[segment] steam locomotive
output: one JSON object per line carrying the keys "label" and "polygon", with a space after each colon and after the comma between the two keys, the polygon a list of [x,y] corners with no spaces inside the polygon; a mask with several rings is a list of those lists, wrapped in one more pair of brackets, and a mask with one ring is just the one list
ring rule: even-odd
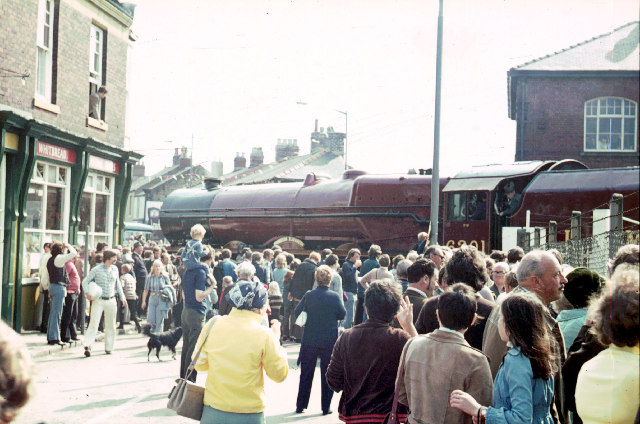
{"label": "steam locomotive", "polygon": [[[405,252],[415,243],[417,234],[430,229],[431,175],[373,175],[357,170],[346,170],[339,181],[310,173],[303,183],[281,183],[224,187],[218,179],[208,179],[203,188],[175,190],[165,199],[160,212],[160,223],[164,236],[174,246],[182,246],[189,237],[190,226],[200,222],[208,230],[204,241],[213,245],[237,249],[247,245],[258,249],[279,245],[286,250],[299,253],[329,247],[341,253],[354,246],[364,249],[375,242],[387,253]],[[440,179],[439,243],[451,246],[471,244],[486,252],[502,248],[502,231],[504,227],[546,226],[549,220],[558,221],[558,240],[564,239],[572,211],[579,210],[585,214],[608,203],[613,193],[623,194],[631,222],[638,220],[639,167],[590,169],[576,160],[518,162],[506,165],[477,166],[449,178]],[[582,236],[588,236],[592,229],[588,226]]]}

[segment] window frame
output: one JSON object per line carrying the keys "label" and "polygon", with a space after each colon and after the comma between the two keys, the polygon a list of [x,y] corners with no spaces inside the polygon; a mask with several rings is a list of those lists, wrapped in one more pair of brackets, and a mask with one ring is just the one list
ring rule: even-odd
{"label": "window frame", "polygon": [[[33,265],[39,264],[40,259],[42,254],[41,250],[44,240],[51,241],[64,241],[68,240],[69,228],[69,219],[71,184],[71,168],[67,166],[45,161],[37,160],[30,181],[28,190],[31,190],[32,186],[36,185],[42,188],[42,196],[40,200],[40,222],[38,228],[28,226],[31,222],[27,219],[24,229],[25,236],[24,249],[25,258],[23,270],[23,277],[29,277]],[[48,229],[46,227],[48,202],[47,201],[48,189],[51,188],[61,188],[63,193],[60,230]],[[35,235],[39,240],[38,244],[31,247],[35,250],[27,250],[27,238],[33,238]],[[64,170],[65,176],[63,180],[60,180],[60,169]],[[49,181],[52,169],[54,173],[55,181]],[[39,166],[44,167],[41,176],[39,172]],[[38,259],[32,258],[31,255],[36,255]]]}
{"label": "window frame", "polygon": [[[113,217],[114,195],[114,188],[115,178],[96,172],[89,172],[85,184],[82,195],[87,194],[91,195],[89,218],[89,224],[90,228],[89,235],[89,246],[95,246],[97,237],[111,246],[113,238]],[[107,196],[106,227],[106,232],[100,232],[96,231],[96,199],[98,195],[102,195]],[[85,228],[78,228],[78,244],[86,244],[85,236],[86,232]],[[100,187],[98,183],[99,180],[104,181]],[[104,183],[108,180],[108,184]]]}
{"label": "window frame", "polygon": [[[38,11],[38,21],[36,51],[36,67],[35,90],[35,97],[48,103],[53,103],[53,60],[54,38],[55,4],[55,0],[39,0]],[[41,72],[45,73],[44,87],[41,86],[40,77]],[[41,51],[44,52],[45,63],[43,64],[41,60]],[[44,70],[40,69],[44,66]]]}
{"label": "window frame", "polygon": [[[590,99],[584,102],[583,115],[583,151],[597,153],[605,152],[626,153],[632,153],[637,152],[638,140],[637,120],[638,118],[638,103],[628,98],[613,96],[604,96]],[[611,138],[609,138],[609,148],[604,148],[600,147],[600,140],[604,134],[601,134],[600,129],[601,119],[620,119],[620,149],[611,149]],[[633,137],[633,147],[630,149],[625,149],[625,121],[633,119],[633,126],[634,130]],[[595,135],[595,148],[587,148],[587,136],[593,134],[592,132],[588,133],[587,128],[588,119],[595,119],[596,126]],[[602,101],[607,102],[609,100],[617,100],[621,102],[620,107],[620,113],[615,113],[615,103],[613,113],[601,112]],[[628,106],[633,106],[634,113],[629,115],[625,114]],[[595,113],[592,112],[595,101]],[[614,134],[609,131],[609,135]]]}
{"label": "window frame", "polygon": [[[89,53],[90,51],[89,76],[89,82],[99,87],[102,85],[103,79],[103,64],[104,42],[104,36],[105,30],[94,24],[91,25],[90,40],[90,46]],[[100,42],[96,36],[99,33]],[[96,70],[96,58],[98,66]]]}

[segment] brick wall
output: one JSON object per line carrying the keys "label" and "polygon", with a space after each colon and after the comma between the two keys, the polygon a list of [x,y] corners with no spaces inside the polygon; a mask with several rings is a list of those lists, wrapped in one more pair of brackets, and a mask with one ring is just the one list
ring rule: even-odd
{"label": "brick wall", "polygon": [[[37,52],[36,39],[38,19],[38,0],[1,0],[0,11],[2,30],[0,34],[0,66],[21,72],[26,71],[31,75],[23,86],[20,78],[0,78],[0,103],[31,113],[35,119],[51,124],[67,132],[86,137],[119,147],[124,146],[126,98],[127,28],[89,2],[78,0],[56,2],[58,13],[57,38],[58,44],[56,65],[57,70],[56,97],[55,103],[60,107],[60,113],[56,114],[33,106],[36,80],[36,60]],[[106,85],[109,91],[106,102],[105,121],[109,126],[106,132],[86,125],[89,105],[89,53],[90,31],[93,21],[107,31],[107,46]]]}
{"label": "brick wall", "polygon": [[[582,161],[591,168],[601,168],[638,165],[638,151],[631,153],[614,152],[610,153],[584,152],[584,103],[592,98],[612,96],[626,98],[639,103],[639,89],[637,80],[633,78],[570,78],[528,77],[526,81],[525,104],[525,112],[518,114],[517,125],[516,160],[521,160],[521,146],[522,127],[524,123],[524,156],[522,160],[538,160],[571,158]],[[522,92],[519,85],[517,96],[517,107],[520,113]]]}

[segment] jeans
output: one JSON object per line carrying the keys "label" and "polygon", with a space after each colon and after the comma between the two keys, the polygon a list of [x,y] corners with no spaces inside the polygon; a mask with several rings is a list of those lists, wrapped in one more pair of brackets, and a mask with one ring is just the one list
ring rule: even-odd
{"label": "jeans", "polygon": [[[182,312],[182,318],[183,340],[181,356],[180,377],[185,378],[188,368],[191,363],[197,340],[204,325],[206,316],[198,312],[185,306]],[[196,381],[197,372],[194,370],[190,375],[188,380],[192,382]]]}
{"label": "jeans", "polygon": [[160,300],[160,295],[149,295],[148,304],[147,306],[148,310],[147,318],[147,322],[152,325],[151,331],[155,333],[163,332],[163,328],[164,312],[159,308]]}
{"label": "jeans", "polygon": [[202,424],[265,424],[264,412],[256,413],[240,413],[226,412],[215,409],[207,405],[204,404],[202,416],[200,422]]}
{"label": "jeans", "polygon": [[348,329],[353,326],[354,310],[354,299],[356,294],[352,292],[345,291],[347,298],[347,302],[345,303],[346,313],[346,317],[344,323],[344,329]]}
{"label": "jeans", "polygon": [[[77,340],[77,334],[75,324],[78,312],[77,303],[78,297],[78,293],[68,293],[66,296],[62,314],[60,335],[62,341],[69,341],[69,339]],[[66,335],[68,331],[69,336]]]}
{"label": "jeans", "polygon": [[86,347],[91,347],[94,342],[100,320],[104,311],[105,351],[111,352],[113,348],[115,339],[116,319],[116,310],[117,306],[115,297],[107,300],[99,298],[93,300],[91,306],[90,322],[84,338],[83,345]]}
{"label": "jeans", "polygon": [[50,310],[47,328],[47,341],[60,341],[60,324],[63,306],[66,295],[66,287],[52,282],[49,289],[50,301]]}

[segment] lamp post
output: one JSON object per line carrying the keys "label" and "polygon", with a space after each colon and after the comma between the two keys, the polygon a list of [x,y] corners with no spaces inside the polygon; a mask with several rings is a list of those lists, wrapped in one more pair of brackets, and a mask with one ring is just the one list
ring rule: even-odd
{"label": "lamp post", "polygon": [[[344,150],[344,165],[346,171],[348,168],[347,160],[348,146],[348,111],[343,111],[335,109],[333,110],[345,116],[345,127]],[[308,104],[307,102],[299,101],[298,100],[295,104],[303,106],[307,106]]]}
{"label": "lamp post", "polygon": [[435,98],[434,129],[434,144],[431,189],[431,200],[430,223],[431,228],[430,235],[430,244],[434,245],[438,243],[439,205],[439,161],[440,139],[440,115],[441,93],[442,48],[443,26],[443,0],[439,0],[439,9],[437,35],[436,77]]}

